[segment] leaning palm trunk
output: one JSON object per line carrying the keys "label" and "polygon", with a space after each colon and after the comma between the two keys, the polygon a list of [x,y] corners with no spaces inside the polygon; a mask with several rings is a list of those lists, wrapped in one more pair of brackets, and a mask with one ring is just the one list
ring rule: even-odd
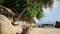
{"label": "leaning palm trunk", "polygon": [[20,17],[21,19],[21,17],[29,7],[30,7],[34,4],[30,4],[27,8],[26,7],[18,17],[18,18],[12,22],[13,26],[15,22],[19,20]]}

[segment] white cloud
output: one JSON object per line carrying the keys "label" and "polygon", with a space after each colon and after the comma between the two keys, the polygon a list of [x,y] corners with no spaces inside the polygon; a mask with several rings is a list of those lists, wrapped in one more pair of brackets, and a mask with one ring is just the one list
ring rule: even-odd
{"label": "white cloud", "polygon": [[48,8],[43,8],[44,13],[44,17],[45,16],[51,15],[51,11],[53,11]]}
{"label": "white cloud", "polygon": [[57,8],[59,4],[59,1],[55,0],[54,0],[53,7],[53,8]]}
{"label": "white cloud", "polygon": [[44,13],[49,12],[51,10],[48,8],[43,8]]}

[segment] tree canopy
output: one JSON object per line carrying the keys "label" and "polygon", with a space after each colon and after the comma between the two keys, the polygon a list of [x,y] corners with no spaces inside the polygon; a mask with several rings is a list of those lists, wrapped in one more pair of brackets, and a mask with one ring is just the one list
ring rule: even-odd
{"label": "tree canopy", "polygon": [[2,5],[9,8],[15,13],[20,13],[18,14],[23,13],[21,12],[25,9],[27,9],[22,15],[21,17],[24,19],[25,18],[29,18],[30,23],[31,22],[34,22],[33,19],[35,16],[38,20],[39,19],[43,17],[43,12],[42,7],[46,7],[44,8],[50,7],[51,9],[53,2],[53,0],[0,0],[0,5]]}

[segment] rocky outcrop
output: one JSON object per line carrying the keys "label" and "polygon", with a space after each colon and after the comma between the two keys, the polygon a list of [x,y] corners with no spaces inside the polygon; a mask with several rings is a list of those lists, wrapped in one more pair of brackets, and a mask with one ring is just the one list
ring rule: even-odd
{"label": "rocky outcrop", "polygon": [[60,21],[56,21],[55,27],[58,28],[60,28]]}

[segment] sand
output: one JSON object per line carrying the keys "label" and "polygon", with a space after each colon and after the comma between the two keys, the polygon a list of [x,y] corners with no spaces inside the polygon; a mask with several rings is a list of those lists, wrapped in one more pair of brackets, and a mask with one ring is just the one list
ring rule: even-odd
{"label": "sand", "polygon": [[60,29],[54,28],[30,28],[26,34],[60,34]]}

